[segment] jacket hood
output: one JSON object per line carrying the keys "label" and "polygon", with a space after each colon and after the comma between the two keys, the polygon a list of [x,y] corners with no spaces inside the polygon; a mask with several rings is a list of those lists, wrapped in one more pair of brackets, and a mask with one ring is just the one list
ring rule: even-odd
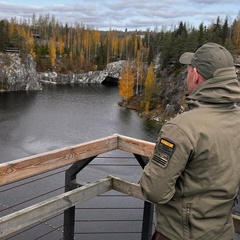
{"label": "jacket hood", "polygon": [[202,104],[227,104],[240,103],[240,85],[237,79],[236,70],[235,72],[235,67],[229,67],[227,68],[222,68],[215,71],[213,78],[207,80],[197,87],[190,95],[186,97],[186,103],[191,107],[196,107]]}

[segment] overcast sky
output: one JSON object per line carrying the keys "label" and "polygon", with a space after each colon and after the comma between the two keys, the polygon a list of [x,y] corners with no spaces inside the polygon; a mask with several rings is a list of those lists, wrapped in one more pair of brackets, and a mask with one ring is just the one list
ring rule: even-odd
{"label": "overcast sky", "polygon": [[15,16],[18,19],[30,19],[34,12],[38,18],[39,14],[44,16],[47,14],[54,17],[62,23],[74,24],[76,22],[101,30],[123,30],[126,28],[129,30],[144,30],[149,29],[154,30],[156,26],[160,31],[162,26],[169,27],[178,25],[180,21],[186,22],[188,24],[197,27],[202,22],[207,26],[216,20],[218,15],[223,22],[227,16],[231,24],[237,17],[240,10],[240,0],[132,0],[47,0],[0,0],[0,19],[10,19]]}

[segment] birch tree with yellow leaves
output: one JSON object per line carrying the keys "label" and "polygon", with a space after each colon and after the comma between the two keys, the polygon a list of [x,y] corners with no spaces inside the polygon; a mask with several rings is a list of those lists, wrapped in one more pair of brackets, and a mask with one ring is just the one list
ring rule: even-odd
{"label": "birch tree with yellow leaves", "polygon": [[127,62],[122,71],[122,73],[121,77],[119,81],[119,95],[125,100],[129,100],[134,94],[134,75],[130,66],[129,62]]}
{"label": "birch tree with yellow leaves", "polygon": [[65,48],[64,42],[62,38],[63,37],[60,37],[58,43],[58,51],[61,56],[62,56],[62,55],[64,52],[64,46]]}
{"label": "birch tree with yellow leaves", "polygon": [[150,107],[151,99],[152,99],[156,92],[156,84],[154,71],[154,67],[153,63],[151,63],[148,69],[147,77],[146,77],[144,93],[145,110],[148,114]]}
{"label": "birch tree with yellow leaves", "polygon": [[55,38],[52,38],[49,43],[49,54],[51,66],[52,68],[55,64],[56,60],[56,45],[54,39]]}
{"label": "birch tree with yellow leaves", "polygon": [[233,40],[235,44],[235,45],[240,46],[240,19],[238,20],[236,20],[233,25]]}
{"label": "birch tree with yellow leaves", "polygon": [[142,55],[143,55],[141,50],[137,50],[135,61],[136,77],[136,84],[135,93],[138,94],[139,94],[139,93],[142,89],[143,84],[146,76],[146,74],[144,70],[144,66],[143,59]]}

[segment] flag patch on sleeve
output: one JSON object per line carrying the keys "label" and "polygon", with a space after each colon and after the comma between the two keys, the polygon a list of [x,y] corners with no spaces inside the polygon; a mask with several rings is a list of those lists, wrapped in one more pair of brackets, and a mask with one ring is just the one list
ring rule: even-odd
{"label": "flag patch on sleeve", "polygon": [[172,156],[175,149],[175,144],[163,138],[162,138],[157,142],[154,154],[152,160],[156,161],[161,167],[166,168]]}

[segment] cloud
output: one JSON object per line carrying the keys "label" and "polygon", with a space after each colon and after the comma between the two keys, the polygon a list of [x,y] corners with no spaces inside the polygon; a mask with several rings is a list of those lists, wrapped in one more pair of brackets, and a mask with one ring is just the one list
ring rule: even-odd
{"label": "cloud", "polygon": [[203,4],[227,4],[231,3],[236,4],[236,0],[191,0],[193,1],[189,0],[189,2],[191,2]]}
{"label": "cloud", "polygon": [[49,0],[48,2],[42,1],[37,2],[31,1],[31,4],[25,4],[27,0],[17,1],[13,1],[9,0],[8,2],[0,0],[0,19],[8,19],[15,17],[18,19],[31,19],[33,13],[44,16],[47,14],[52,15],[58,20],[63,23],[74,24],[77,22],[102,30],[117,29],[123,30],[126,28],[134,30],[139,29],[146,30],[147,28],[154,29],[157,25],[160,29],[162,25],[167,26],[178,25],[180,21],[186,22],[194,26],[198,26],[202,21],[206,25],[217,19],[218,15],[225,20],[226,15],[230,15],[233,19],[237,17],[239,5],[238,0],[160,0],[140,0],[136,1],[122,0],[104,0],[100,1],[92,0],[58,0],[58,2]]}

